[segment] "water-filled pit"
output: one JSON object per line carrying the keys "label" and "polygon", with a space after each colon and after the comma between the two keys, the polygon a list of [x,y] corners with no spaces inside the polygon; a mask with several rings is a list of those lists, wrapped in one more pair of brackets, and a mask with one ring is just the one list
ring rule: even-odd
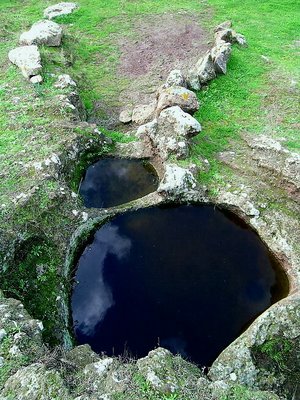
{"label": "water-filled pit", "polygon": [[75,285],[72,296],[72,308],[75,336],[79,344],[89,343],[95,352],[111,355],[129,353],[134,357],[142,357],[158,345],[180,354],[201,365],[209,366],[222,351],[261,313],[273,303],[286,296],[288,292],[287,278],[272,255],[256,234],[243,222],[232,214],[207,205],[182,206],[152,207],[119,215],[103,225],[95,234],[92,243],[87,245],[79,260],[76,279],[79,283]]}
{"label": "water-filled pit", "polygon": [[148,162],[144,161],[131,159],[132,160],[125,159],[103,158],[88,168],[80,186],[79,192],[82,197],[86,207],[103,208],[116,206],[137,199],[155,191],[158,185],[158,177],[153,167]]}

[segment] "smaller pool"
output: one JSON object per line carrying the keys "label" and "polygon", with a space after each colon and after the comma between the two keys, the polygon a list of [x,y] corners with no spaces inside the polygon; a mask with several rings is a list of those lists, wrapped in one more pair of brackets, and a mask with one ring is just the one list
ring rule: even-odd
{"label": "smaller pool", "polygon": [[145,161],[137,160],[107,158],[100,160],[88,168],[80,187],[80,193],[84,201],[85,208],[105,208],[119,205],[137,199],[155,191],[158,186],[158,177],[154,169],[151,164]]}

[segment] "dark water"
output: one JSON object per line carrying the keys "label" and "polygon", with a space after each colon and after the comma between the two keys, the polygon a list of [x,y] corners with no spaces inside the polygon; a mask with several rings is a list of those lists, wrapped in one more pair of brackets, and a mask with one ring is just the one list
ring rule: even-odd
{"label": "dark water", "polygon": [[80,193],[83,198],[85,207],[92,207],[99,208],[116,206],[141,197],[156,190],[158,185],[158,179],[156,174],[150,164],[139,160],[127,160],[107,158],[99,161],[88,168],[80,187]]}
{"label": "dark water", "polygon": [[158,344],[184,356],[201,365],[210,365],[222,350],[239,335],[249,322],[273,303],[287,295],[288,285],[285,276],[256,234],[230,214],[226,214],[211,206],[180,206],[172,208],[149,208],[118,216],[96,232],[93,243],[87,246],[79,261],[76,278],[80,283],[73,288],[72,307],[76,338],[79,344],[89,343],[95,351],[118,355],[128,351],[135,357],[144,356]]}

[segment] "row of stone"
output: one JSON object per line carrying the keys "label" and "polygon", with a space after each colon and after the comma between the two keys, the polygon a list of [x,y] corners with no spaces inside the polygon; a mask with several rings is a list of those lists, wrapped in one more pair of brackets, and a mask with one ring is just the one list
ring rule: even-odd
{"label": "row of stone", "polygon": [[42,77],[40,74],[42,70],[41,56],[38,47],[40,45],[53,47],[60,46],[63,35],[63,30],[61,26],[50,20],[56,17],[72,13],[78,6],[74,3],[63,2],[49,7],[44,10],[44,19],[33,24],[29,31],[22,33],[19,40],[20,46],[10,51],[8,55],[10,61],[19,67],[24,77],[28,79],[33,83],[42,83]]}
{"label": "row of stone", "polygon": [[190,89],[198,90],[209,81],[217,77],[217,74],[226,74],[227,66],[231,52],[231,44],[236,43],[245,46],[246,41],[244,36],[235,32],[231,27],[231,21],[226,21],[216,27],[215,32],[215,44],[190,70],[186,76],[179,70],[172,70],[165,83],[156,92],[155,100],[147,105],[139,105],[133,109],[128,109],[121,112],[120,117],[120,122],[125,123],[133,122],[141,125],[138,129],[136,134],[139,138],[150,139],[154,148],[163,160],[167,160],[170,155],[174,155],[178,158],[187,158],[189,150],[189,139],[198,134],[201,130],[201,126],[197,120],[190,115],[196,112],[200,107],[196,94]]}

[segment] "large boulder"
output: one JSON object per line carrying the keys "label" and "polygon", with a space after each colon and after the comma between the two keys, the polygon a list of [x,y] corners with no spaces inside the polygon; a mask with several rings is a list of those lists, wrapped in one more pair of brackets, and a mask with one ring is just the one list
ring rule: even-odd
{"label": "large boulder", "polygon": [[192,114],[192,113],[196,112],[199,108],[199,103],[195,94],[195,93],[181,86],[172,86],[161,90],[159,94],[156,111],[158,116],[161,112],[161,111],[169,107],[178,106],[184,111]]}
{"label": "large boulder", "polygon": [[[171,393],[177,392],[182,389],[186,391],[185,398],[198,398],[197,381],[200,377],[204,378],[200,370],[181,358],[180,356],[173,356],[171,352],[163,348],[159,347],[154,350],[150,351],[146,357],[137,360],[137,366],[140,373],[151,388],[161,394],[161,398],[176,398],[178,397],[171,397]],[[183,381],[185,385],[181,385]],[[162,396],[164,392],[166,396]]]}
{"label": "large boulder", "polygon": [[33,76],[37,75],[42,71],[41,58],[40,53],[36,45],[26,46],[18,47],[10,51],[8,55],[10,61],[19,67],[24,77],[29,78]]}
{"label": "large boulder", "polygon": [[158,133],[168,136],[180,137],[184,139],[190,138],[198,134],[201,130],[201,126],[199,122],[193,117],[187,113],[182,110],[179,106],[173,106],[161,112],[161,113],[158,119]]}
{"label": "large boulder", "polygon": [[222,40],[218,40],[220,41],[217,41],[215,46],[211,49],[211,56],[216,72],[224,74],[226,74],[227,70],[227,64],[230,58],[231,52],[231,44],[226,42]]}
{"label": "large boulder", "polygon": [[196,189],[197,183],[192,173],[188,169],[182,168],[174,164],[166,164],[165,168],[165,173],[157,191],[160,193],[166,193],[170,199],[170,197],[175,198],[173,199],[182,198],[183,193],[189,192]]}
{"label": "large boulder", "polygon": [[60,46],[63,34],[63,30],[62,30],[61,26],[54,22],[46,20],[42,20],[37,22],[33,24],[30,30],[21,34],[19,41],[21,45],[37,45],[56,46]]}
{"label": "large boulder", "polygon": [[174,106],[162,111],[158,118],[140,127],[137,132],[137,136],[142,137],[148,137],[159,154],[162,159],[167,159],[170,155],[174,155],[178,158],[185,158],[188,156],[189,148],[189,138],[190,138],[198,134],[201,130],[201,126],[197,120],[177,106]]}
{"label": "large boulder", "polygon": [[202,84],[204,84],[216,77],[216,73],[214,63],[211,54],[207,53],[206,55],[199,60],[193,68],[189,71],[187,79],[188,85],[191,88],[195,90],[199,90]]}
{"label": "large boulder", "polygon": [[138,105],[133,109],[132,114],[132,122],[136,123],[137,124],[144,124],[148,122],[154,118],[156,107],[156,101],[154,101],[147,105]]}
{"label": "large boulder", "polygon": [[51,19],[52,19],[59,16],[66,15],[70,14],[71,13],[78,7],[76,3],[70,2],[63,2],[47,7],[44,11],[44,18]]}
{"label": "large boulder", "polygon": [[165,87],[178,86],[186,87],[186,83],[185,78],[182,72],[178,69],[174,70],[172,70],[169,74],[166,80]]}

